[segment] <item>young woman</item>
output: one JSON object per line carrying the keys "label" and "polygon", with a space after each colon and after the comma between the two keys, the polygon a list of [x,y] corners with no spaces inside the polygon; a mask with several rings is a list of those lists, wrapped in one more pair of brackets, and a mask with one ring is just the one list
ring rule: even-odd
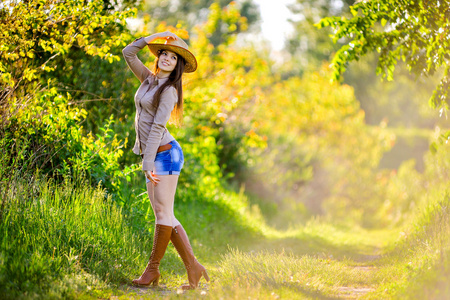
{"label": "young woman", "polygon": [[[166,125],[173,110],[179,121],[181,120],[183,107],[182,76],[183,72],[194,72],[197,67],[196,57],[189,51],[186,43],[176,35],[170,32],[163,32],[154,34],[144,38],[137,39],[123,49],[123,55],[129,67],[140,81],[141,85],[135,95],[136,115],[135,121],[136,139],[133,152],[143,157],[142,167],[146,177],[148,193],[155,216],[156,221],[152,251],[148,264],[140,278],[133,280],[135,285],[158,285],[160,275],[159,266],[170,240],[173,244],[184,262],[187,271],[189,283],[184,289],[195,289],[203,275],[208,282],[209,280],[206,270],[196,259],[186,233],[178,220],[174,217],[174,199],[179,175],[184,163],[184,158],[182,150],[179,144],[167,130]],[[137,52],[146,46],[157,57],[153,73],[138,59]],[[165,39],[166,43],[151,43],[158,39]]]}

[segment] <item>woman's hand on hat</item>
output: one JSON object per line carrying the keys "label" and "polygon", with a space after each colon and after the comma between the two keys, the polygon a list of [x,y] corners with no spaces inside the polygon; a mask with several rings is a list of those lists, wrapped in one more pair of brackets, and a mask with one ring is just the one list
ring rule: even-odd
{"label": "woman's hand on hat", "polygon": [[169,41],[172,40],[177,40],[178,38],[179,37],[175,34],[169,31],[165,31],[165,32],[156,33],[151,35],[144,38],[147,44],[151,43],[156,40],[159,39],[165,39]]}
{"label": "woman's hand on hat", "polygon": [[173,33],[169,31],[166,31],[161,33],[161,37],[169,41],[172,40],[170,39],[177,40],[178,38],[178,36]]}
{"label": "woman's hand on hat", "polygon": [[144,172],[146,177],[155,185],[160,181],[160,179],[156,177],[156,175],[151,171],[145,170]]}

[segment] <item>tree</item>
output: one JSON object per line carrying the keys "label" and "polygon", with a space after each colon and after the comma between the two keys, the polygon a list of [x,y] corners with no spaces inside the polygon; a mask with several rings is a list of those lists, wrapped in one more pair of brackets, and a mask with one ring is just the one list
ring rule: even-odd
{"label": "tree", "polygon": [[[395,126],[433,128],[437,125],[444,125],[445,121],[437,118],[436,114],[422,99],[428,93],[431,87],[437,84],[438,76],[422,78],[418,81],[408,71],[405,63],[401,63],[396,69],[396,81],[392,82],[377,79],[373,71],[377,64],[378,56],[374,53],[348,65],[343,83],[351,85],[355,90],[355,95],[365,113],[365,121],[369,124],[376,125],[387,121],[390,127]],[[318,28],[315,24],[325,17],[336,16],[348,18],[352,16],[350,6],[356,1],[350,0],[322,0],[318,1],[304,0],[296,0],[295,4],[289,7],[298,20],[293,22],[296,33],[289,38],[286,48],[292,56],[294,63],[289,64],[289,70],[283,70],[288,77],[301,73],[306,69],[318,70],[324,62],[329,62],[340,47],[346,44],[346,39],[338,39],[334,44],[329,35],[333,33],[332,27]]]}
{"label": "tree", "polygon": [[119,59],[119,55],[113,55],[109,51],[113,46],[124,44],[123,40],[128,33],[116,28],[125,25],[125,19],[132,16],[136,13],[133,9],[111,12],[104,9],[104,2],[100,0],[91,1],[86,5],[82,2],[62,2],[49,0],[41,1],[10,1],[0,7],[0,38],[2,42],[0,46],[0,87],[2,91],[0,95],[0,101],[4,112],[9,103],[17,98],[23,97],[36,90],[38,85],[48,83],[43,77],[45,73],[54,71],[62,64],[55,62],[57,58],[65,56],[73,49],[79,49],[87,55],[97,56],[112,62]]}
{"label": "tree", "polygon": [[126,19],[136,14],[136,9],[109,9],[107,3],[101,0],[79,1],[32,0],[28,1],[10,1],[0,4],[0,116],[0,145],[9,151],[2,156],[2,163],[7,171],[0,175],[0,182],[12,182],[16,176],[37,171],[55,176],[73,174],[78,171],[88,173],[97,182],[101,180],[111,187],[116,183],[108,178],[121,178],[117,174],[119,170],[118,159],[122,154],[123,141],[118,140],[110,129],[111,119],[100,134],[95,137],[90,134],[84,136],[83,127],[79,125],[86,116],[86,111],[74,105],[71,91],[61,91],[59,85],[63,68],[70,73],[74,65],[64,59],[78,55],[98,57],[110,63],[120,60],[120,56],[110,52],[111,48],[126,45],[125,40],[130,36],[125,27]]}
{"label": "tree", "polygon": [[410,72],[420,76],[430,76],[437,72],[443,71],[441,79],[429,101],[431,106],[440,110],[442,114],[447,112],[450,101],[448,92],[450,81],[450,70],[449,59],[450,37],[449,33],[450,27],[449,17],[450,13],[450,1],[413,0],[374,0],[372,1],[361,1],[350,7],[352,17],[328,17],[321,20],[318,24],[319,28],[330,27],[334,29],[333,38],[335,42],[345,39],[345,43],[334,56],[332,63],[334,70],[334,78],[338,80],[350,61],[357,60],[368,53],[376,50],[379,54],[377,73],[392,81],[396,65],[400,60],[405,62]]}

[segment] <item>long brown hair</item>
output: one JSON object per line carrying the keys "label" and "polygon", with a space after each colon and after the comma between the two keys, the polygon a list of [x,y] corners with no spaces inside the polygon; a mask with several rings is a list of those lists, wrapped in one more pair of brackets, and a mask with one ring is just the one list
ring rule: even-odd
{"label": "long brown hair", "polygon": [[[177,63],[174,69],[169,76],[167,81],[162,85],[157,90],[154,95],[154,103],[156,107],[159,107],[159,104],[162,92],[167,88],[171,86],[175,87],[178,96],[178,100],[174,110],[172,111],[171,118],[176,122],[174,123],[178,126],[182,125],[183,121],[183,102],[182,79],[182,75],[184,72],[186,62],[184,58],[177,53]],[[161,49],[163,50],[159,50],[158,55],[155,61],[154,70],[154,75],[158,74],[160,70],[158,64],[159,58],[162,52],[167,50]]]}

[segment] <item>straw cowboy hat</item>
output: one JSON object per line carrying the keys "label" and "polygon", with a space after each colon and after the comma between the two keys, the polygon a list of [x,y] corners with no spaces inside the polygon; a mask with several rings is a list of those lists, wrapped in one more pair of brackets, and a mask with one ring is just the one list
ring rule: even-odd
{"label": "straw cowboy hat", "polygon": [[185,69],[184,73],[194,72],[197,68],[197,62],[195,57],[188,49],[188,45],[181,38],[177,37],[177,40],[172,39],[168,40],[163,44],[159,43],[151,43],[147,45],[151,52],[156,56],[158,56],[158,50],[166,50],[171,51],[178,54],[184,58],[186,62]]}

